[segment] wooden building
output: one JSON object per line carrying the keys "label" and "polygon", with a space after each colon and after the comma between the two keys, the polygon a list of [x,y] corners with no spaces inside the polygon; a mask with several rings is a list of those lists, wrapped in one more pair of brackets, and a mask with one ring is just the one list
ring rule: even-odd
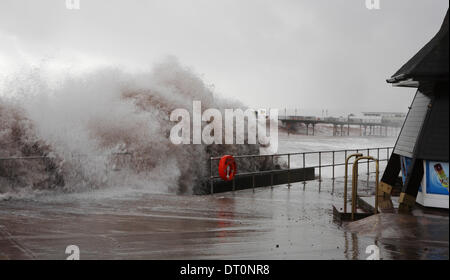
{"label": "wooden building", "polygon": [[415,87],[417,91],[409,110],[389,161],[381,180],[380,186],[383,192],[390,193],[400,172],[401,172],[404,180],[399,202],[401,210],[408,210],[417,202],[425,206],[448,208],[449,203],[448,190],[449,133],[449,57],[448,10],[444,21],[438,33],[415,55],[394,74],[387,82],[399,87]]}

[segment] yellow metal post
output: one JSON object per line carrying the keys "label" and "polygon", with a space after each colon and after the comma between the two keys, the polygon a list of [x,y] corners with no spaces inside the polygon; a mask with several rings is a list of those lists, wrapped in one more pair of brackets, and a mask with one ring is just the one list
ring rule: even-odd
{"label": "yellow metal post", "polygon": [[375,208],[374,213],[377,214],[378,212],[378,199],[379,177],[379,160],[374,158],[370,156],[362,156],[364,157],[360,157],[356,158],[353,164],[353,174],[354,174],[352,182],[352,213],[351,217],[353,221],[354,220],[354,216],[356,212],[357,189],[358,181],[358,176],[357,172],[358,162],[363,159],[372,160],[376,162],[376,180],[375,184],[376,188],[375,195]]}
{"label": "yellow metal post", "polygon": [[[345,161],[345,169],[344,188],[344,213],[347,213],[347,194],[348,176],[348,161],[353,157],[358,157],[356,158],[363,156],[361,153],[357,153],[348,156]],[[352,179],[354,175],[352,172]],[[352,180],[352,185],[353,183],[353,178]]]}
{"label": "yellow metal post", "polygon": [[374,214],[377,214],[378,212],[378,206],[379,200],[378,202],[379,196],[379,160],[377,159],[375,159],[376,163],[376,179],[375,185],[376,189],[375,194],[375,207]]}

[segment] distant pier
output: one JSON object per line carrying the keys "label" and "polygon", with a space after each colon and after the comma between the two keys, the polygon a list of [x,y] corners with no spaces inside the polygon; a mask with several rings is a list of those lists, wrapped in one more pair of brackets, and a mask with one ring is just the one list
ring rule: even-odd
{"label": "distant pier", "polygon": [[294,130],[296,126],[303,124],[306,128],[306,135],[315,135],[315,126],[318,124],[324,124],[333,125],[333,136],[350,136],[350,127],[359,127],[359,136],[389,136],[389,131],[394,131],[391,135],[397,135],[398,131],[401,127],[403,123],[403,120],[394,121],[390,120],[371,121],[357,118],[344,118],[326,117],[322,118],[309,116],[279,116],[279,120],[283,126],[287,129],[288,133]]}

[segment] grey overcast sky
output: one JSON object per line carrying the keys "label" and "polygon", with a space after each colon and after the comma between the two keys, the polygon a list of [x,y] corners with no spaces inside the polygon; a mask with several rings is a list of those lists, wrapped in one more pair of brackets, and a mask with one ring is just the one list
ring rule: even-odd
{"label": "grey overcast sky", "polygon": [[133,68],[150,67],[168,55],[176,56],[183,65],[191,67],[223,96],[237,99],[250,106],[259,107],[297,108],[301,112],[319,112],[325,109],[331,113],[371,111],[406,111],[414,93],[413,89],[393,88],[384,81],[422,47],[438,30],[448,8],[448,0],[380,0],[381,10],[367,10],[364,0],[121,0],[80,0],[81,10],[68,10],[64,0],[0,0],[0,71],[4,74],[19,65],[49,59],[61,64],[69,63],[92,66],[110,64]]}

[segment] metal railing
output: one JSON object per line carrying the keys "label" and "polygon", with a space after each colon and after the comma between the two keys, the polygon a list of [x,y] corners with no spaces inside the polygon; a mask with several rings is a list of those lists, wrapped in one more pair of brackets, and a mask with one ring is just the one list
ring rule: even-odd
{"label": "metal railing", "polygon": [[[348,178],[348,163],[351,158],[354,157],[358,158],[363,156],[363,154],[359,153],[354,153],[356,154],[352,154],[346,157],[345,165],[344,190],[344,213],[347,213],[347,196],[348,190],[347,192]],[[352,176],[352,185],[353,183],[354,177],[355,175],[353,171]]]}
{"label": "metal railing", "polygon": [[[347,157],[350,153],[359,153],[363,156],[371,156],[375,157],[381,161],[388,161],[393,148],[394,147],[378,147],[376,148],[350,149],[307,152],[286,153],[263,155],[240,155],[232,156],[237,160],[255,161],[258,159],[270,160],[272,169],[268,170],[256,170],[256,168],[252,171],[239,172],[239,163],[237,166],[237,171],[232,181],[234,191],[235,187],[235,179],[238,177],[243,177],[252,176],[253,190],[255,186],[255,176],[259,175],[270,174],[271,176],[271,182],[273,182],[273,175],[280,171],[284,172],[288,171],[288,186],[290,186],[290,170],[293,170],[292,166],[293,158],[298,157],[301,159],[301,164],[298,168],[313,168],[318,169],[318,180],[322,182],[322,176],[323,170],[327,168],[331,169],[331,179],[336,180],[336,167],[345,166],[348,162],[346,161]],[[214,193],[214,180],[221,177],[214,170],[218,171],[218,163],[222,157],[210,157],[210,175],[209,177],[211,194]],[[306,158],[311,155],[317,155],[317,164],[311,164],[307,165]],[[362,162],[358,162],[358,164],[366,164],[367,175],[376,172],[370,172],[370,164],[371,160],[368,159]],[[283,169],[282,164],[278,165],[278,168],[272,168],[276,166],[274,159],[286,158]],[[323,160],[326,154],[331,157],[330,162],[324,164]],[[342,162],[336,161],[337,155],[343,155],[343,159]],[[256,167],[258,165],[253,162],[252,166]],[[306,184],[306,179],[302,182]],[[382,156],[384,152],[385,157]]]}
{"label": "metal railing", "polygon": [[357,196],[358,178],[358,174],[357,170],[359,161],[362,160],[374,161],[376,164],[376,168],[375,175],[376,173],[375,182],[375,199],[374,214],[378,214],[378,206],[379,184],[379,160],[376,158],[369,156],[361,156],[356,158],[353,164],[353,168],[352,189],[352,208],[351,219],[354,220],[356,211],[357,203]]}
{"label": "metal railing", "polygon": [[[336,175],[336,167],[345,166],[347,157],[351,153],[360,153],[364,156],[371,156],[375,157],[381,161],[387,162],[394,147],[379,147],[377,148],[351,149],[305,152],[288,153],[264,155],[237,155],[233,157],[238,160],[254,161],[248,165],[252,170],[247,169],[240,172],[240,166],[238,162],[238,170],[234,178],[248,176],[253,176],[252,187],[255,188],[255,176],[259,175],[270,174],[271,186],[273,186],[273,176],[278,172],[287,172],[288,184],[286,185],[291,186],[291,176],[290,172],[292,169],[307,168],[313,168],[318,169],[318,180],[322,182],[323,171],[327,169],[331,172],[331,179],[335,181]],[[218,167],[218,162],[222,157],[210,157],[210,174],[209,178],[211,190],[211,193],[214,193],[214,180],[220,178],[217,173]],[[15,160],[27,160],[48,159],[57,158],[50,156],[30,156],[26,157],[0,157],[0,162]],[[139,159],[144,160],[151,157],[136,156],[130,153],[122,152],[110,154],[109,156],[116,156],[120,157],[127,156],[131,157],[135,160]],[[370,175],[370,160],[358,162],[358,164],[367,164],[367,175]],[[262,170],[255,163],[258,159],[263,160],[266,164]],[[71,157],[82,157],[88,155],[78,155],[72,154]],[[235,190],[235,179],[233,179],[233,190]],[[304,176],[302,182],[306,185],[306,179]],[[339,161],[339,155],[343,156],[342,161]],[[310,156],[317,157],[311,161]],[[294,168],[293,163],[299,163]],[[385,156],[383,159],[383,153]]]}

